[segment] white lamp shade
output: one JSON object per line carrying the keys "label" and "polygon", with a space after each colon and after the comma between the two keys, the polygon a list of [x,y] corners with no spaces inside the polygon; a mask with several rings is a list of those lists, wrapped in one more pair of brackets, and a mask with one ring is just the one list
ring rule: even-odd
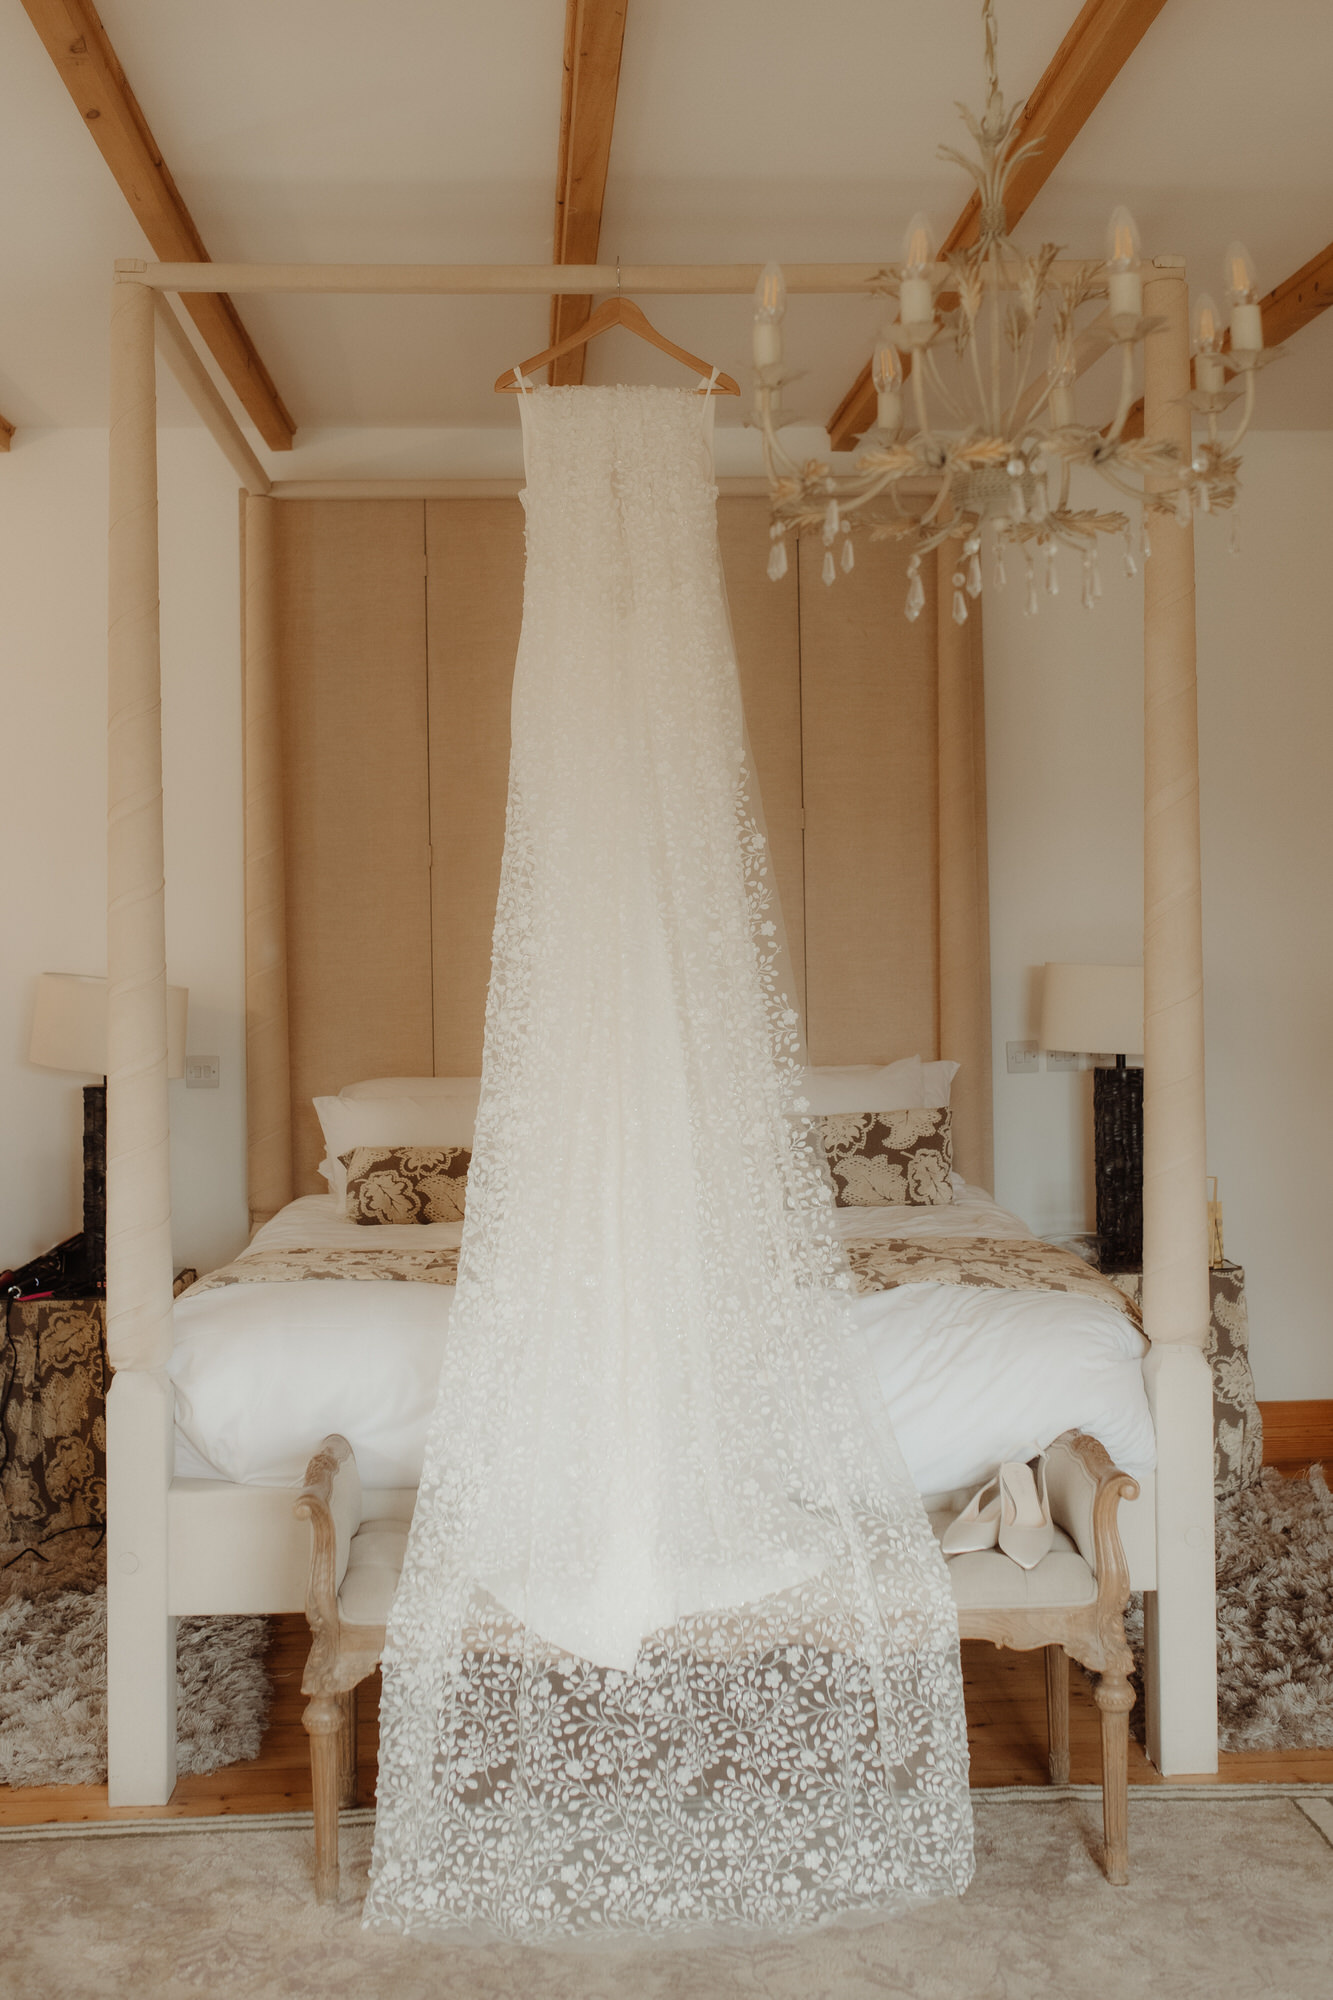
{"label": "white lamp shade", "polygon": [[[39,974],[28,1058],[36,1066],[105,1076],[107,1064],[107,982],[104,977],[47,973]],[[188,1003],[188,988],[167,986],[168,1077],[180,1079],[184,1074]]]}
{"label": "white lamp shade", "polygon": [[1117,1054],[1142,1054],[1144,1044],[1144,995],[1142,966],[1046,963],[1044,973],[1040,1043],[1044,1050]]}

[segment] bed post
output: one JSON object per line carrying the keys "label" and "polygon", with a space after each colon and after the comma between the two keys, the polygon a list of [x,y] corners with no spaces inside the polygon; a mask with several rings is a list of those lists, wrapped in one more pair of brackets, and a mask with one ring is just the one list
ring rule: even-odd
{"label": "bed post", "polygon": [[172,1472],[173,1397],[165,1372],[171,1345],[172,1277],[168,1123],[158,577],[154,298],[137,263],[118,264],[112,304],[109,415],[107,1345],[114,1372],[107,1407],[109,1800],[112,1805],[163,1805],[175,1783],[175,1623],[168,1613],[167,1495]]}
{"label": "bed post", "polygon": [[984,643],[979,601],[963,626],[947,615],[957,557],[956,545],[945,544],[936,552],[938,772],[937,795],[938,865],[938,1056],[962,1063],[953,1087],[955,1164],[965,1180],[993,1187],[993,1121],[984,696]]}
{"label": "bed post", "polygon": [[[1151,519],[1152,556],[1145,566],[1145,863],[1144,1316],[1152,1348],[1144,1369],[1158,1437],[1156,1516],[1158,1588],[1146,1598],[1146,1666],[1149,1754],[1164,1774],[1213,1772],[1217,1767],[1217,1729],[1212,1382],[1204,1352],[1210,1313],[1207,1249],[1202,928],[1193,527],[1158,515]],[[1146,275],[1144,313],[1166,321],[1144,344],[1144,438],[1171,438],[1188,460],[1191,448],[1188,294],[1183,259],[1161,258]]]}
{"label": "bed post", "polygon": [[293,1198],[281,711],[276,659],[274,514],[278,501],[249,494],[244,500],[244,663],[246,1042],[248,1202],[252,1232]]}

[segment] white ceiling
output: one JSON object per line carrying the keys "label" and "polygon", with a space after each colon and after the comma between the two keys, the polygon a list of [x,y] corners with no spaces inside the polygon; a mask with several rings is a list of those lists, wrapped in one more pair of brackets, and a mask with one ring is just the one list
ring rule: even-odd
{"label": "white ceiling", "polygon": [[[212,256],[262,260],[545,261],[551,249],[564,6],[551,0],[225,0],[102,0],[104,23]],[[936,158],[936,145],[961,136],[953,101],[980,101],[978,0],[631,0],[601,251],[631,261],[884,258],[894,255],[908,215],[922,205],[946,228],[968,193],[961,170]],[[1237,233],[1250,244],[1265,290],[1333,239],[1333,7],[1328,0],[1170,0],[1032,208],[1019,234],[1099,255],[1108,210],[1125,199],[1139,218],[1146,251],[1184,251],[1197,284],[1212,290],[1224,245]],[[106,282],[116,256],[151,254],[18,1],[0,0],[0,410],[21,426],[104,424]],[[285,400],[308,435],[332,426],[514,431],[513,401],[490,393],[501,367],[545,344],[544,300],[246,299],[240,309]],[[824,420],[861,366],[883,306],[870,301],[796,299],[788,317],[788,356],[807,373],[794,399],[811,419]],[[1306,330],[1261,385],[1263,428],[1333,428],[1333,313]],[[1079,0],[1000,0],[1000,76],[1011,98],[1031,89],[1079,9]],[[745,300],[655,300],[651,314],[661,329],[744,379],[750,332]],[[591,348],[588,380],[662,379],[660,356],[616,332]],[[166,394],[165,419],[187,421],[182,403]]]}

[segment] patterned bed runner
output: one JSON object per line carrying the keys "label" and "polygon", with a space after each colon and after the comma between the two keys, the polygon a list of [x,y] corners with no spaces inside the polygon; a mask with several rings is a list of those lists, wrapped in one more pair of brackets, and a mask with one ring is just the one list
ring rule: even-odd
{"label": "patterned bed runner", "polygon": [[[849,1240],[845,1246],[855,1291],[862,1294],[918,1284],[941,1284],[983,1289],[1030,1290],[1076,1294],[1101,1300],[1142,1328],[1138,1306],[1107,1278],[1074,1254],[1035,1238],[997,1239],[960,1236],[880,1241]],[[391,1281],[455,1285],[457,1280],[459,1248],[367,1248],[294,1248],[251,1252],[197,1281],[183,1296],[187,1298],[232,1285],[330,1280]]]}
{"label": "patterned bed runner", "polygon": [[249,1252],[197,1281],[182,1296],[187,1298],[224,1287],[246,1284],[300,1282],[315,1280],[394,1281],[456,1285],[459,1249],[453,1246],[414,1250],[403,1248],[290,1248]]}
{"label": "patterned bed runner", "polygon": [[864,1293],[917,1284],[943,1284],[982,1289],[1030,1290],[1075,1294],[1098,1299],[1126,1317],[1141,1330],[1142,1323],[1138,1308],[1111,1280],[1075,1254],[1037,1238],[1002,1239],[959,1236],[865,1242],[852,1239],[845,1246],[856,1292]]}

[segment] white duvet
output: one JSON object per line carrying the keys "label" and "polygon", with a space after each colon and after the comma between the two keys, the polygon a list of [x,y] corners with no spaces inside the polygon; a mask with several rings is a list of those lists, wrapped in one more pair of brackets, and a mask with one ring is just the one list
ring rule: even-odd
{"label": "white duvet", "polygon": [[[177,1301],[171,1373],[177,1397],[177,1475],[260,1485],[297,1484],[312,1452],[331,1431],[348,1436],[367,1487],[416,1486],[453,1294],[449,1287],[397,1281],[319,1281],[228,1286]],[[1069,1294],[920,1284],[855,1297],[851,1309],[868,1346],[907,1465],[921,1493],[933,1497],[978,1484],[1005,1458],[1029,1454],[1073,1426],[1097,1435],[1119,1467],[1139,1477],[1155,1464],[1154,1436],[1140,1368],[1146,1344],[1126,1317],[1098,1299]],[[953,1205],[838,1212],[838,1226],[846,1237],[1031,1236],[1028,1227],[979,1189],[963,1186]],[[294,1201],[258,1232],[249,1249],[367,1247],[367,1229],[342,1219],[327,1194]],[[458,1244],[461,1223],[413,1226],[411,1248]]]}

